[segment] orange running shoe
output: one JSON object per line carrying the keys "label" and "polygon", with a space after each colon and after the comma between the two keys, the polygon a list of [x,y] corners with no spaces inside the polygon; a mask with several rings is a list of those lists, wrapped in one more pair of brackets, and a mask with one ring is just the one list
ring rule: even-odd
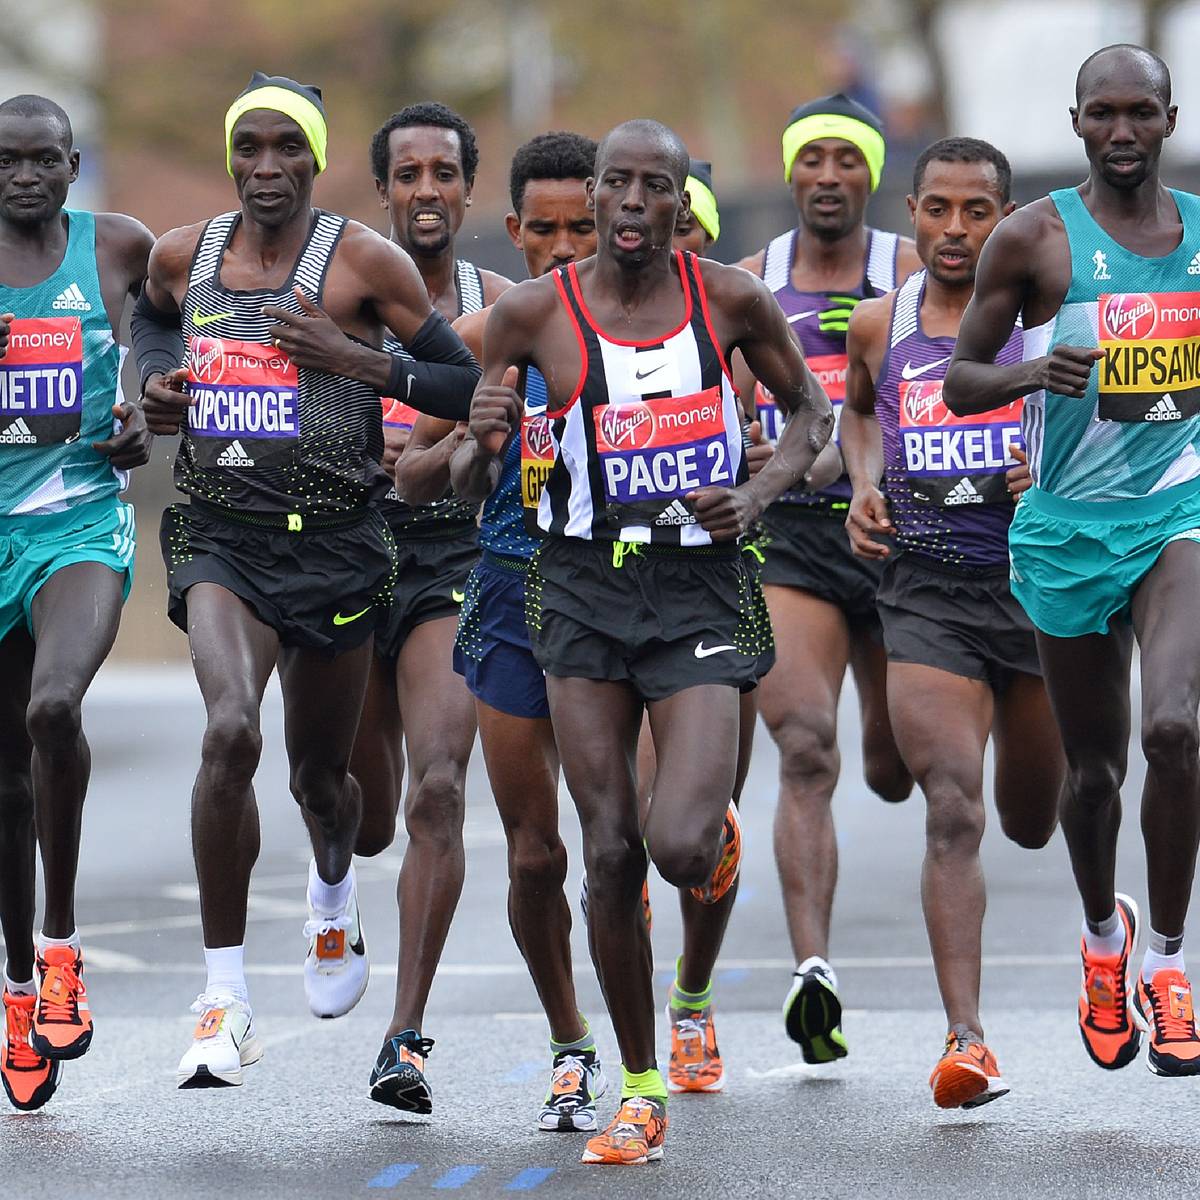
{"label": "orange running shoe", "polygon": [[583,1164],[626,1165],[638,1165],[661,1159],[663,1155],[663,1144],[668,1123],[665,1100],[634,1096],[623,1100],[619,1111],[605,1132],[589,1140],[581,1159]]}
{"label": "orange running shoe", "polygon": [[1200,1036],[1197,1032],[1190,984],[1185,974],[1177,969],[1164,969],[1154,972],[1149,983],[1138,977],[1134,998],[1135,1016],[1149,1035],[1148,1067],[1155,1074],[1172,1077],[1200,1075]]}
{"label": "orange running shoe", "polygon": [[667,1014],[671,1032],[671,1046],[668,1074],[668,1088],[672,1093],[693,1092],[718,1092],[723,1089],[725,1081],[722,1059],[718,1048],[712,1016],[712,1006],[708,1005],[698,1011],[676,1010],[668,999]]}
{"label": "orange running shoe", "polygon": [[92,1039],[93,1025],[85,986],[82,979],[82,955],[71,947],[51,946],[37,956],[37,971],[40,981],[30,1040],[33,1050],[46,1058],[65,1060],[81,1057],[88,1049]]}
{"label": "orange running shoe", "polygon": [[1111,956],[1090,954],[1085,940],[1081,939],[1083,975],[1078,1007],[1080,1031],[1088,1054],[1098,1066],[1110,1070],[1121,1069],[1138,1055],[1142,1036],[1134,1021],[1129,998],[1129,960],[1137,941],[1138,913],[1136,903],[1128,896],[1117,893],[1117,908],[1125,933],[1124,947],[1119,954]]}
{"label": "orange running shoe", "polygon": [[722,852],[710,880],[704,886],[690,889],[692,896],[703,904],[715,904],[725,896],[739,875],[742,855],[742,837],[737,806],[731,802],[728,807],[722,830]]}
{"label": "orange running shoe", "polygon": [[2,999],[4,1014],[4,1036],[0,1051],[0,1078],[11,1103],[19,1110],[31,1111],[41,1108],[55,1093],[61,1073],[61,1064],[35,1053],[29,1042],[36,999],[35,995],[16,995],[5,990]]}
{"label": "orange running shoe", "polygon": [[952,1030],[947,1034],[944,1051],[929,1079],[935,1104],[941,1108],[974,1108],[1004,1096],[1010,1090],[1001,1077],[995,1057],[982,1041],[972,1033],[963,1033]]}

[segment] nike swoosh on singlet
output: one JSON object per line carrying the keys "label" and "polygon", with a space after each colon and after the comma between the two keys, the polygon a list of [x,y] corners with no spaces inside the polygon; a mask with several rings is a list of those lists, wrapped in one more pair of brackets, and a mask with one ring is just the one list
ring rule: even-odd
{"label": "nike swoosh on singlet", "polygon": [[711,647],[705,647],[702,642],[696,645],[694,654],[697,659],[704,659],[718,653],[729,651],[736,651],[736,647],[732,645],[722,645]]}
{"label": "nike swoosh on singlet", "polygon": [[230,312],[205,316],[201,315],[194,316],[192,322],[195,327],[200,328],[217,321],[233,317],[235,314]]}
{"label": "nike swoosh on singlet", "polygon": [[787,317],[787,323],[793,323],[817,314],[822,310],[814,309],[791,315]]}
{"label": "nike swoosh on singlet", "polygon": [[333,624],[336,626],[342,626],[350,623],[358,619],[373,607],[369,604],[366,608],[352,615],[348,616],[344,615],[339,612],[333,616]]}
{"label": "nike swoosh on singlet", "polygon": [[635,371],[635,379],[639,381],[660,370],[667,364],[663,362],[645,372],[639,371]]}
{"label": "nike swoosh on singlet", "polygon": [[952,356],[947,356],[934,362],[914,368],[910,362],[906,361],[901,371],[902,378],[907,382],[922,375],[933,369],[950,361]]}

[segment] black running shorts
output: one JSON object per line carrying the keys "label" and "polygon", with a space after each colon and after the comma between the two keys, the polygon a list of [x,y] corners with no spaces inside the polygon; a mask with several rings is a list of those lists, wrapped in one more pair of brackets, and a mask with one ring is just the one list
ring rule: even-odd
{"label": "black running shorts", "polygon": [[771,505],[761,519],[762,533],[753,543],[763,556],[761,575],[763,584],[795,588],[808,592],[840,609],[852,627],[864,626],[877,630],[879,619],[874,605],[880,572],[880,564],[854,556],[844,525],[845,511],[836,509],[827,513],[804,505],[783,503]]}
{"label": "black running shorts", "polygon": [[430,538],[396,538],[398,567],[391,607],[376,636],[376,652],[386,660],[394,663],[411,631],[420,624],[443,618],[458,618],[468,577],[479,557],[477,525],[472,523],[465,528],[447,531]]}
{"label": "black running shorts", "polygon": [[168,614],[173,622],[187,632],[187,591],[197,583],[214,583],[229,590],[249,605],[260,621],[275,630],[284,646],[310,647],[340,654],[361,644],[374,633],[386,615],[395,579],[396,551],[392,535],[381,515],[372,508],[350,527],[292,532],[257,527],[216,515],[209,506],[195,503],[168,506],[163,515],[159,537],[167,571]]}
{"label": "black running shorts", "polygon": [[547,675],[630,682],[644,700],[660,700],[692,686],[717,683],[749,691],[774,663],[774,642],[758,576],[735,546],[693,549],[628,547],[620,566],[615,566],[614,544],[556,537],[547,539],[534,555],[526,581],[526,614],[532,652]]}
{"label": "black running shorts", "polygon": [[888,661],[920,664],[987,683],[999,694],[1016,673],[1041,676],[1033,625],[1009,589],[1007,567],[985,575],[963,575],[908,552],[886,562],[877,599]]}

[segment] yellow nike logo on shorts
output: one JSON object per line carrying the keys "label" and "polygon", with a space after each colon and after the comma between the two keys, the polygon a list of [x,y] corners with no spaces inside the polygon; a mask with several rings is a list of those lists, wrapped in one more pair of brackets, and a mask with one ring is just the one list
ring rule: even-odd
{"label": "yellow nike logo on shorts", "polygon": [[367,607],[352,615],[348,616],[338,613],[333,616],[333,624],[336,626],[342,626],[350,623],[356,620],[366,613],[369,612],[372,606],[368,605]]}
{"label": "yellow nike logo on shorts", "polygon": [[198,328],[203,327],[209,324],[228,318],[233,317],[235,314],[231,312],[227,312],[207,316],[199,315],[194,316],[192,320],[193,325]]}

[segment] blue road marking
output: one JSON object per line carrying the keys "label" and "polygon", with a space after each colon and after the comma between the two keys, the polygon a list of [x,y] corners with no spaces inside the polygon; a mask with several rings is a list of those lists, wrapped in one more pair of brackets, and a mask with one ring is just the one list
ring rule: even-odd
{"label": "blue road marking", "polygon": [[737,984],[745,981],[749,976],[749,970],[745,968],[730,968],[717,971],[716,982],[723,984]]}
{"label": "blue road marking", "polygon": [[509,1084],[521,1084],[527,1082],[541,1074],[547,1065],[542,1061],[527,1061],[519,1064],[515,1067],[504,1077],[503,1082]]}
{"label": "blue road marking", "polygon": [[461,1187],[483,1171],[484,1167],[476,1165],[461,1165],[450,1169],[441,1177],[433,1183],[432,1187],[436,1189],[456,1189]]}
{"label": "blue road marking", "polygon": [[505,1191],[511,1191],[534,1190],[554,1173],[555,1168],[539,1167],[525,1168],[506,1186]]}
{"label": "blue road marking", "polygon": [[395,1163],[386,1167],[366,1185],[371,1188],[390,1188],[395,1186],[419,1169],[419,1164],[411,1163]]}

